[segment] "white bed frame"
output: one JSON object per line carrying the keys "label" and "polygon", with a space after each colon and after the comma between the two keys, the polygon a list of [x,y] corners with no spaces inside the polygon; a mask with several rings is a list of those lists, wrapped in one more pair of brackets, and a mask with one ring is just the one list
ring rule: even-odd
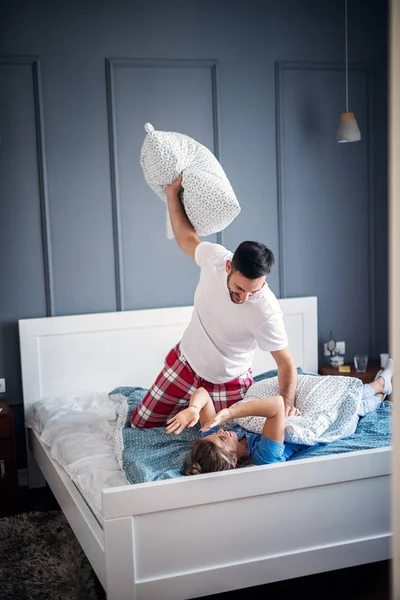
{"label": "white bed frame", "polygon": [[[173,600],[188,599],[349,566],[388,559],[390,555],[390,490],[391,448],[379,449],[187,478],[112,488],[103,490],[103,528],[99,523],[77,488],[63,469],[53,459],[36,434],[28,429],[30,485],[39,485],[37,466],[52,490],[110,600]],[[25,320],[19,322],[25,412],[40,398],[85,390],[109,391],[120,385],[149,387],[160,369],[167,351],[178,341],[191,316],[192,307]],[[309,372],[317,372],[317,298],[293,298],[280,301],[292,349],[298,366]],[[256,375],[275,366],[270,355],[260,352],[254,358],[253,369]]]}

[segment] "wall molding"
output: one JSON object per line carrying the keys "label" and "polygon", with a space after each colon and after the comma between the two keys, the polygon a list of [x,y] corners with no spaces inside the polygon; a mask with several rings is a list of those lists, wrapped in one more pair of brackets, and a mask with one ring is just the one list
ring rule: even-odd
{"label": "wall molding", "polygon": [[121,219],[120,196],[118,173],[118,159],[116,131],[115,99],[114,82],[114,63],[112,59],[106,59],[106,83],[107,103],[108,123],[110,166],[111,194],[114,255],[116,299],[116,311],[124,310],[124,292],[123,269],[122,240],[121,239]]}
{"label": "wall molding", "polygon": [[8,56],[6,57],[0,57],[0,65],[12,65],[16,66],[25,65],[31,66],[32,74],[35,120],[36,144],[38,167],[37,165],[39,191],[41,224],[42,252],[44,271],[46,310],[46,316],[55,316],[54,297],[54,286],[53,273],[50,216],[48,187],[47,176],[47,169],[45,144],[42,85],[41,80],[41,68],[39,58],[34,56]]}
{"label": "wall molding", "polygon": [[[289,70],[318,71],[345,71],[344,63],[326,62],[276,61],[275,66],[275,107],[276,129],[276,159],[277,189],[279,268],[280,298],[286,297],[285,262],[285,235],[284,218],[285,212],[284,189],[284,167],[282,154],[283,144],[282,134],[283,114],[281,103],[282,95],[282,73]],[[369,335],[370,355],[374,356],[376,352],[376,335],[375,312],[376,299],[375,268],[376,264],[375,255],[375,235],[374,220],[375,210],[373,164],[374,147],[373,124],[373,74],[371,68],[365,64],[349,64],[349,71],[361,72],[365,73],[367,82],[367,123],[368,131],[364,137],[367,141],[368,204],[369,218],[369,258],[371,267],[369,271]]]}
{"label": "wall molding", "polygon": [[[211,77],[214,155],[220,160],[219,98],[218,89],[218,60],[167,59],[106,58],[106,84],[109,142],[111,192],[115,269],[115,278],[117,311],[125,311],[123,260],[121,229],[121,207],[120,190],[118,176],[118,147],[116,123],[116,110],[114,80],[114,72],[117,67],[128,68],[166,68],[199,69],[210,69]],[[222,243],[222,231],[216,235],[218,243]]]}
{"label": "wall molding", "polygon": [[376,294],[377,294],[375,273],[376,271],[376,245],[375,222],[375,188],[374,165],[374,82],[373,72],[371,68],[367,68],[366,71],[368,91],[367,103],[368,119],[368,160],[367,164],[368,174],[369,216],[369,258],[371,267],[369,271],[370,311],[370,355],[377,356],[378,352],[376,337]]}

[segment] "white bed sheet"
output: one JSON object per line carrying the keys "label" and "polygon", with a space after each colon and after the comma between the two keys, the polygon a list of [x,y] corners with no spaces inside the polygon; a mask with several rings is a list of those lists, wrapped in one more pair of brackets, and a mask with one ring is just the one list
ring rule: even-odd
{"label": "white bed sheet", "polygon": [[41,441],[49,447],[52,458],[64,468],[83,496],[98,520],[102,525],[102,500],[101,493],[104,488],[129,484],[126,477],[120,469],[113,450],[113,436],[116,424],[117,408],[124,397],[115,395],[111,398],[108,394],[95,392],[81,392],[73,395],[45,398],[33,405],[27,424],[40,435]]}

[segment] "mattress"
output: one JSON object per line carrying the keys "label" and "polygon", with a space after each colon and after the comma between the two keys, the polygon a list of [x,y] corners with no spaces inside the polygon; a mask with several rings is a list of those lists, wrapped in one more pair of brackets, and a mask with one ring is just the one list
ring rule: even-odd
{"label": "mattress", "polygon": [[102,489],[128,484],[126,477],[120,469],[113,450],[113,438],[116,422],[118,405],[123,398],[115,395],[111,398],[107,393],[83,392],[78,394],[52,398],[45,398],[34,404],[26,425],[37,433],[42,441],[48,448],[52,457],[68,474],[77,487],[100,524],[102,524]]}

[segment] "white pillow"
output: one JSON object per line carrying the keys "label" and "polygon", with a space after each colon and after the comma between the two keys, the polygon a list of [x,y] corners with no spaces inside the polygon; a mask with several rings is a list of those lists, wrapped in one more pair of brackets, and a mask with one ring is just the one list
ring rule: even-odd
{"label": "white pillow", "polygon": [[[173,132],[155,131],[151,123],[146,123],[145,128],[147,134],[142,145],[140,162],[146,181],[152,190],[166,203],[166,185],[175,181],[183,172],[182,185],[183,189],[182,200],[186,213],[198,236],[207,236],[223,230],[235,219],[241,209],[231,185],[222,167],[214,155],[204,146],[186,135]],[[173,240],[173,233],[167,209],[167,237]]]}

